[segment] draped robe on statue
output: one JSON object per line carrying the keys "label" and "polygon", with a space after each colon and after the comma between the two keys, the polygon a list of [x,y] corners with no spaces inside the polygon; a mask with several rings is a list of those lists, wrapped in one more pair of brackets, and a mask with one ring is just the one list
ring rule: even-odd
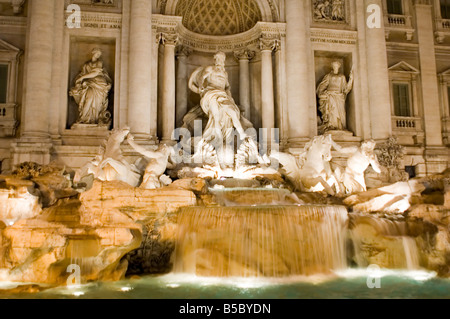
{"label": "draped robe on statue", "polygon": [[112,81],[106,70],[103,67],[102,61],[91,62],[85,64],[82,69],[82,72],[77,76],[76,81],[82,77],[88,76],[87,78],[80,82],[70,91],[70,95],[73,96],[79,107],[79,117],[76,123],[83,124],[105,124],[103,123],[98,123],[108,119],[106,115],[108,106],[108,95],[112,85]]}
{"label": "draped robe on statue", "polygon": [[241,118],[241,112],[231,95],[229,88],[228,76],[224,68],[213,66],[197,69],[192,76],[193,82],[195,88],[191,87],[193,91],[200,94],[201,98],[200,105],[203,111],[208,117],[208,121],[202,137],[208,142],[213,141],[220,143],[226,141],[233,136],[233,131],[235,127],[241,136],[241,138],[245,136],[242,126],[240,122]]}
{"label": "draped robe on statue", "polygon": [[324,77],[317,90],[317,93],[320,99],[320,110],[322,113],[324,127],[328,130],[344,130],[347,128],[346,113],[346,99],[348,94],[352,89],[353,84],[352,81],[347,82],[346,75],[330,73]]}

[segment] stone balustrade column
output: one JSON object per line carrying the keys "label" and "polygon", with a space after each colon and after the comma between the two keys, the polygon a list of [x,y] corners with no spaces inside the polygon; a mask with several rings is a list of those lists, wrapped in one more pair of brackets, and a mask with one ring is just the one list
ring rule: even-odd
{"label": "stone balustrade column", "polygon": [[150,139],[151,125],[151,117],[157,114],[151,114],[152,80],[152,31],[151,27],[152,9],[152,0],[131,0],[130,21],[129,65],[128,102],[128,124],[137,141],[138,140],[147,141]]}
{"label": "stone balustrade column", "polygon": [[177,80],[176,89],[176,123],[177,127],[181,127],[183,124],[183,117],[187,114],[188,110],[188,79],[187,61],[189,56],[193,51],[184,46],[179,46],[176,53],[177,57],[177,71],[176,82]]}
{"label": "stone balustrade column", "polygon": [[239,61],[240,71],[240,105],[244,112],[244,117],[249,120],[251,116],[250,87],[250,76],[249,63],[255,56],[255,52],[245,49],[247,50],[243,50],[235,52],[235,58]]}
{"label": "stone balustrade column", "polygon": [[171,33],[162,33],[162,43],[164,46],[163,73],[162,102],[162,143],[172,143],[172,135],[175,128],[175,110],[176,96],[175,92],[176,90],[175,57],[175,48],[178,41],[178,35]]}
{"label": "stone balustrade column", "polygon": [[301,145],[302,141],[310,137],[311,127],[311,120],[312,108],[315,112],[316,105],[312,105],[311,94],[315,94],[308,85],[311,74],[309,72],[309,64],[313,63],[311,58],[310,45],[310,14],[305,7],[307,1],[291,0],[286,0],[285,4],[286,8],[286,61],[289,64],[286,71],[287,102],[289,129],[289,145],[293,147]]}

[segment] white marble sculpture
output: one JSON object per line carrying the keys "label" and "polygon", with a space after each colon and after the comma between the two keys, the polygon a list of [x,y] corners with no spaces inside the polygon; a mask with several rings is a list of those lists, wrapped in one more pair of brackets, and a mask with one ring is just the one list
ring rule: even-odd
{"label": "white marble sculpture", "polygon": [[345,20],[345,4],[344,0],[314,0],[314,18],[317,20],[343,21]]}
{"label": "white marble sculpture", "polygon": [[173,148],[164,144],[160,145],[158,149],[155,151],[148,150],[134,142],[134,138],[130,133],[127,138],[128,143],[132,146],[135,151],[146,157],[149,161],[145,170],[142,183],[141,183],[140,187],[146,189],[155,189],[170,185],[172,181],[170,177],[164,174],[167,168],[171,166],[169,162],[169,159],[173,151]]}
{"label": "white marble sculpture", "polygon": [[347,130],[346,111],[346,102],[347,96],[351,91],[353,87],[353,68],[350,74],[348,82],[345,75],[340,73],[341,66],[341,62],[336,61],[331,64],[333,69],[331,73],[327,74],[317,88],[317,94],[319,98],[319,109],[322,114],[322,122],[319,130],[322,133],[332,130]]}
{"label": "white marble sculpture", "polygon": [[351,154],[347,162],[347,165],[343,173],[340,169],[336,169],[335,175],[341,186],[339,191],[344,194],[353,194],[367,191],[364,173],[369,166],[371,165],[374,171],[381,174],[381,169],[374,150],[377,142],[369,140],[362,143],[361,147],[352,147],[336,149],[340,152],[346,154]]}
{"label": "white marble sculpture", "polygon": [[304,150],[298,160],[294,156],[290,154],[272,151],[271,155],[271,159],[279,162],[283,168],[283,173],[293,184],[298,190],[308,192],[320,192],[324,191],[330,195],[335,195],[335,191],[337,184],[334,173],[331,169],[330,162],[332,158],[331,149],[340,147],[332,140],[330,135],[326,136],[320,136],[316,137],[306,145]]}
{"label": "white marble sculpture", "polygon": [[258,164],[262,165],[266,165],[270,164],[270,160],[267,154],[261,156],[259,152],[259,148],[257,143],[253,138],[247,137],[241,145],[237,151],[236,158],[236,171],[246,166],[253,166]]}
{"label": "white marble sculpture", "polygon": [[402,214],[408,210],[411,206],[413,196],[419,196],[426,188],[420,180],[411,180],[406,182],[400,182],[387,186],[352,195],[343,200],[345,204],[353,207],[353,211],[365,213],[377,213]]}
{"label": "white marble sculpture", "polygon": [[112,131],[110,136],[101,149],[100,153],[96,156],[94,160],[88,163],[82,168],[76,172],[74,179],[74,183],[79,183],[85,177],[89,175],[93,175],[93,177],[102,181],[123,181],[134,187],[138,187],[141,176],[135,166],[128,163],[122,154],[121,148],[119,148],[131,131],[128,127],[123,129],[117,129]]}
{"label": "white marble sculpture", "polygon": [[92,59],[83,66],[81,73],[75,78],[75,87],[71,89],[69,94],[74,98],[78,106],[78,117],[76,124],[91,124],[109,125],[111,122],[111,115],[108,109],[109,100],[108,99],[108,95],[112,87],[112,81],[107,71],[104,67],[101,58],[103,52],[99,49],[94,49],[92,52]]}
{"label": "white marble sculpture", "polygon": [[201,107],[203,111],[209,118],[203,135],[203,139],[217,147],[233,136],[234,128],[238,132],[241,140],[245,139],[246,135],[241,123],[241,112],[231,95],[230,86],[225,66],[226,55],[222,52],[218,52],[215,56],[215,66],[201,67],[194,71],[189,81],[189,88],[195,93],[199,94],[201,98]]}

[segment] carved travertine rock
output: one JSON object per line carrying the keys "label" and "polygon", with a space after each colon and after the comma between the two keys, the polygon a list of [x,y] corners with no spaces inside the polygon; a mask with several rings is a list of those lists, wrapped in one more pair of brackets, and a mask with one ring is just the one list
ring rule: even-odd
{"label": "carved travertine rock", "polygon": [[121,212],[112,210],[108,212],[108,218],[101,218],[100,225],[90,218],[85,218],[84,215],[91,213],[80,208],[81,203],[77,200],[66,200],[53,207],[45,210],[42,215],[36,218],[25,219],[3,230],[3,240],[6,241],[6,246],[0,259],[2,263],[1,268],[7,270],[9,280],[14,281],[64,285],[68,277],[67,266],[72,265],[78,266],[83,270],[81,274],[82,282],[105,280],[120,280],[125,275],[127,264],[121,260],[125,254],[138,247],[141,241],[141,226]]}
{"label": "carved travertine rock", "polygon": [[41,213],[42,209],[39,201],[39,197],[29,193],[28,187],[33,188],[33,182],[28,182],[32,185],[26,185],[16,188],[0,189],[0,221],[8,225],[13,224],[19,220],[37,216]]}
{"label": "carved travertine rock", "polygon": [[101,221],[101,216],[106,215],[112,210],[117,210],[125,212],[135,220],[144,221],[150,217],[156,215],[162,215],[176,212],[178,208],[186,206],[192,206],[196,204],[196,197],[193,192],[177,188],[176,185],[163,188],[150,190],[139,188],[135,188],[123,182],[118,181],[112,182],[103,182],[95,181],[93,187],[89,191],[82,194],[80,198],[83,204],[83,208],[90,213],[83,217]]}

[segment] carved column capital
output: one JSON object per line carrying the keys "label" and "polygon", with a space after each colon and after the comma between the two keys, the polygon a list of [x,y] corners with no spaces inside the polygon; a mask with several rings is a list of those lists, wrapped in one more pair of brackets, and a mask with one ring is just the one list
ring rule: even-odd
{"label": "carved column capital", "polygon": [[273,50],[276,52],[280,51],[281,49],[281,40],[277,39],[275,41]]}
{"label": "carved column capital", "polygon": [[191,48],[181,45],[180,45],[176,47],[176,53],[175,51],[176,56],[180,58],[184,57],[188,57],[192,54],[193,50]]}
{"label": "carved column capital", "polygon": [[259,43],[259,47],[261,51],[272,51],[276,50],[279,41],[276,39],[264,38],[260,38]]}
{"label": "carved column capital", "polygon": [[14,15],[15,14],[20,14],[22,12],[23,6],[25,2],[25,0],[11,0],[11,5],[13,8]]}
{"label": "carved column capital", "polygon": [[241,60],[245,60],[249,61],[253,59],[255,57],[256,53],[253,51],[246,49],[242,49],[244,50],[239,50],[234,52],[234,57],[235,55],[236,60],[240,61]]}
{"label": "carved column capital", "polygon": [[176,46],[179,40],[178,34],[176,33],[161,33],[161,40],[163,45]]}

